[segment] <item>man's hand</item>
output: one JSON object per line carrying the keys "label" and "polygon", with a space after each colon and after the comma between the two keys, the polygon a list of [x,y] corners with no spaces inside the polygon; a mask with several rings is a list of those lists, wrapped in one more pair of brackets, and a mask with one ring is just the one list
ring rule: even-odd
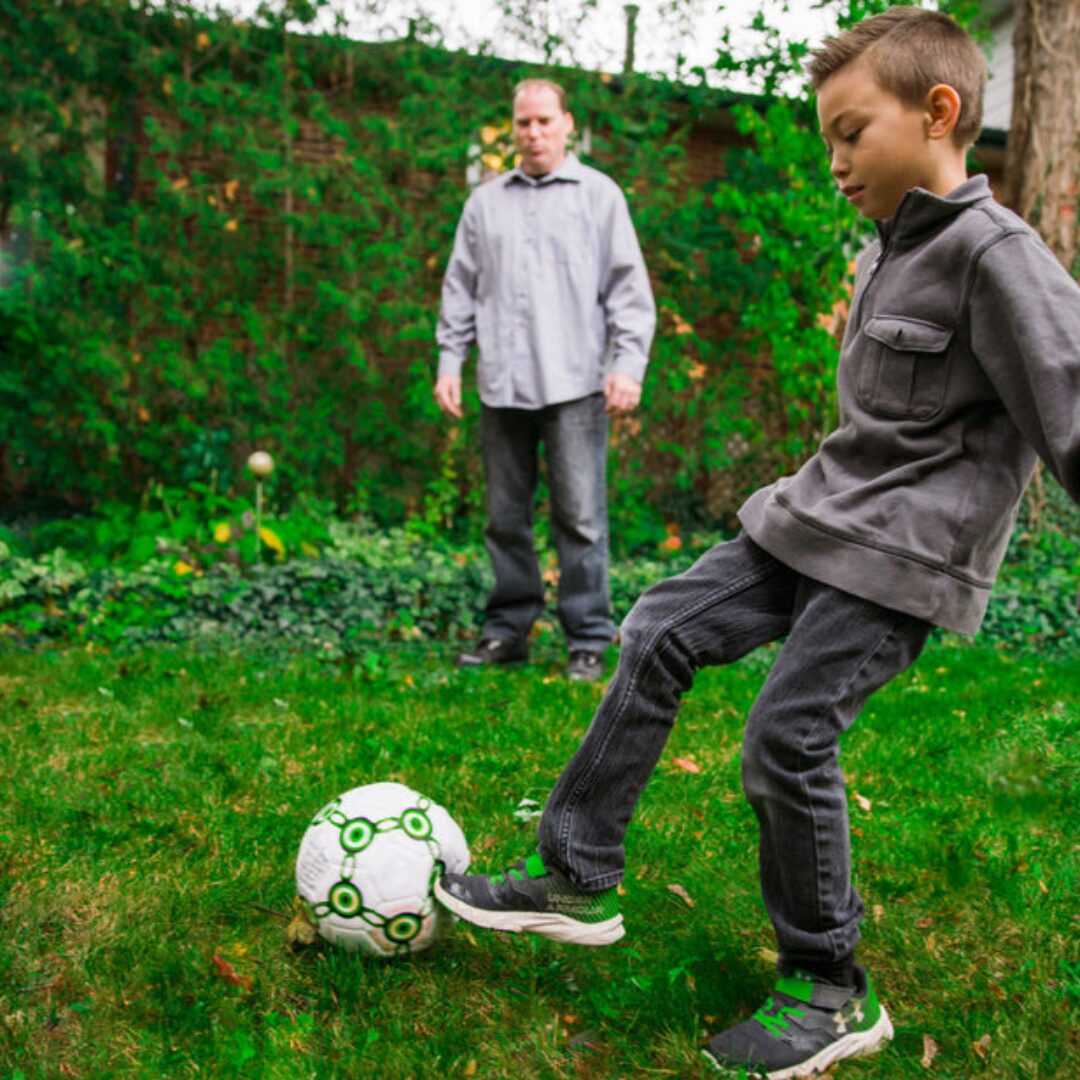
{"label": "man's hand", "polygon": [[434,389],[434,396],[437,404],[442,412],[456,419],[461,419],[463,415],[461,404],[461,376],[449,375],[444,375],[437,378]]}
{"label": "man's hand", "polygon": [[636,380],[624,374],[612,372],[606,378],[604,389],[606,404],[606,411],[612,415],[624,414],[636,408],[640,401],[641,395],[641,384]]}

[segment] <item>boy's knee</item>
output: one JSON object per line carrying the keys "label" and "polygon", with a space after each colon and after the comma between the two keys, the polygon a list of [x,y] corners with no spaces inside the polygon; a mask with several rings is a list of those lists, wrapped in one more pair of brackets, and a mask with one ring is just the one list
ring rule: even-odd
{"label": "boy's knee", "polygon": [[768,782],[769,772],[765,741],[759,729],[748,724],[744,736],[740,755],[741,777],[744,792],[750,800],[766,795],[770,787]]}
{"label": "boy's knee", "polygon": [[622,650],[640,648],[644,642],[650,640],[657,642],[667,634],[666,626],[667,616],[666,607],[657,595],[661,586],[653,586],[641,594],[621,625],[620,636]]}
{"label": "boy's knee", "polygon": [[751,710],[745,730],[741,752],[741,772],[744,791],[749,798],[763,798],[778,791],[800,770],[799,753],[791,738],[790,726],[777,717],[772,723],[758,702]]}

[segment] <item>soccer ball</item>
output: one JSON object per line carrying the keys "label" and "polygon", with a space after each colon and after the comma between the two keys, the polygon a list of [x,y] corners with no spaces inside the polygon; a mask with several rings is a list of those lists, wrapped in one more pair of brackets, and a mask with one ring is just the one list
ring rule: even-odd
{"label": "soccer ball", "polygon": [[436,901],[432,892],[435,880],[445,872],[462,873],[469,867],[469,854],[463,833],[444,808],[400,783],[384,782],[356,787],[328,803],[317,813],[304,834],[296,862],[296,890],[323,938],[346,949],[385,958],[430,948],[452,921],[452,915]]}

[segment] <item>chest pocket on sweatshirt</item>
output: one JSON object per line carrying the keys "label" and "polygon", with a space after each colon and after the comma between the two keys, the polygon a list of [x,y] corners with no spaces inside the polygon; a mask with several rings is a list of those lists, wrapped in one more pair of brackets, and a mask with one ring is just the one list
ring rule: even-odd
{"label": "chest pocket on sweatshirt", "polygon": [[898,418],[929,419],[942,408],[946,391],[949,362],[949,346],[953,336],[953,330],[931,323],[907,317],[882,315],[870,318],[862,331],[868,339],[857,383],[857,394],[862,406],[879,415]]}

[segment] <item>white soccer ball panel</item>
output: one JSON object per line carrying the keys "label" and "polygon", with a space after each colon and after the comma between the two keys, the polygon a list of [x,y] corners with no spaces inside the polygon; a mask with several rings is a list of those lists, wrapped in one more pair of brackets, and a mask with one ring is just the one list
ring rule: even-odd
{"label": "white soccer ball panel", "polygon": [[463,872],[470,862],[465,836],[444,808],[403,785],[385,782],[354,788],[322,807],[305,832],[296,861],[296,886],[325,939],[347,949],[385,958],[430,947],[453,919],[434,899],[432,885],[441,871]]}

